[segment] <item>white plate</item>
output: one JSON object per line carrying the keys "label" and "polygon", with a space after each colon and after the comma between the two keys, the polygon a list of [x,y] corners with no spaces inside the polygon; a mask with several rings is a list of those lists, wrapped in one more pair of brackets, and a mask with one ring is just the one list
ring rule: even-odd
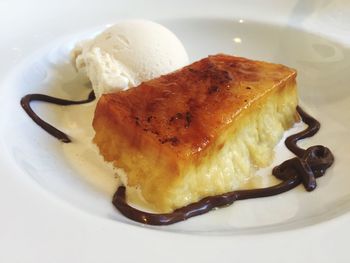
{"label": "white plate", "polygon": [[[64,1],[48,3],[44,1],[0,3],[0,24],[1,40],[0,87],[3,95],[0,100],[0,165],[2,175],[0,179],[0,206],[2,210],[0,223],[0,262],[123,262],[139,260],[157,262],[201,261],[242,262],[256,260],[263,262],[276,262],[282,259],[287,262],[331,261],[345,262],[347,258],[347,237],[350,233],[349,223],[350,193],[347,171],[350,125],[350,49],[350,4],[345,1],[267,1],[251,1],[246,2],[220,1],[151,1],[106,1],[102,4]],[[299,73],[299,88],[302,105],[322,122],[322,129],[315,137],[304,142],[304,146],[321,143],[331,148],[335,154],[336,162],[323,178],[318,180],[318,189],[309,194],[300,187],[280,196],[234,203],[233,206],[168,227],[147,227],[136,224],[120,216],[110,203],[110,197],[115,189],[115,180],[106,166],[94,156],[94,149],[83,139],[88,130],[93,105],[77,106],[65,108],[40,104],[37,108],[43,116],[72,135],[77,140],[72,144],[63,146],[32,123],[19,106],[19,99],[26,93],[39,92],[73,98],[82,97],[83,83],[76,76],[68,61],[68,53],[76,41],[92,35],[109,24],[129,17],[150,19],[160,22],[175,32],[183,42],[192,60],[221,52],[286,64],[296,68]],[[291,154],[279,146],[276,164]]]}

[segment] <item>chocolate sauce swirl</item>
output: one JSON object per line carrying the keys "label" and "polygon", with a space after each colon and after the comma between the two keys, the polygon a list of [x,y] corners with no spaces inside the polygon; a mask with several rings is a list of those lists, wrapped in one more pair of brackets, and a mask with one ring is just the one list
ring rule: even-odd
{"label": "chocolate sauce swirl", "polygon": [[[315,135],[320,128],[320,123],[315,119],[309,115],[298,106],[297,110],[302,119],[308,126],[305,130],[290,136],[285,140],[285,144],[290,151],[294,153],[297,157],[292,158],[273,168],[272,173],[275,177],[281,180],[281,183],[270,187],[258,189],[233,191],[223,194],[204,198],[199,201],[175,210],[171,213],[155,214],[142,211],[134,208],[127,204],[125,197],[125,186],[120,186],[113,197],[113,204],[122,214],[132,220],[142,223],[152,225],[167,225],[179,222],[198,215],[204,214],[215,208],[229,205],[236,201],[240,200],[272,196],[285,192],[294,188],[302,183],[307,191],[312,191],[317,187],[316,178],[324,175],[326,171],[334,162],[334,156],[328,148],[321,145],[312,146],[306,149],[298,147],[297,142],[302,139]],[[71,142],[69,136],[43,120],[33,111],[30,105],[31,101],[41,101],[64,106],[82,104],[90,102],[96,98],[93,90],[85,100],[75,101],[57,98],[41,94],[28,94],[21,99],[21,105],[31,119],[47,132],[66,144]]]}
{"label": "chocolate sauce swirl", "polygon": [[219,195],[204,198],[199,201],[178,209],[170,213],[157,214],[144,212],[136,209],[127,204],[125,197],[125,187],[120,185],[113,198],[113,204],[122,214],[132,220],[142,223],[152,225],[167,225],[188,219],[188,218],[206,213],[215,208],[229,205],[236,201],[246,199],[264,197],[276,195],[292,189],[302,183],[307,191],[313,191],[316,187],[316,179],[324,174],[327,168],[331,166],[334,161],[333,155],[328,148],[320,145],[310,147],[305,150],[297,146],[297,142],[302,139],[312,136],[317,133],[320,128],[320,123],[305,112],[298,106],[297,110],[302,119],[308,126],[308,128],[296,134],[290,136],[286,139],[285,143],[288,149],[294,153],[296,157],[292,158],[273,168],[272,174],[283,182],[273,186],[259,189],[245,190],[238,190]]}
{"label": "chocolate sauce swirl", "polygon": [[95,99],[95,95],[93,91],[91,91],[87,99],[76,101],[69,100],[52,97],[47,95],[39,94],[29,94],[23,97],[20,102],[22,107],[33,121],[51,135],[55,137],[59,140],[65,143],[72,142],[68,135],[59,130],[43,120],[34,112],[30,105],[31,101],[39,101],[46,102],[58,105],[67,106],[87,103],[92,101]]}

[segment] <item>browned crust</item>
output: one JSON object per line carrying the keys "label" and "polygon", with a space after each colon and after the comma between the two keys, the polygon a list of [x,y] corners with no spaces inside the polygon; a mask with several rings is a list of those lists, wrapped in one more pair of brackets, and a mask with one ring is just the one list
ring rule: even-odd
{"label": "browned crust", "polygon": [[[175,72],[141,84],[137,87],[128,90],[102,96],[96,109],[94,124],[99,117],[103,115],[120,127],[119,131],[130,143],[132,147],[139,148],[145,144],[152,144],[156,147],[167,149],[175,153],[178,158],[190,158],[210,145],[226,125],[233,121],[237,114],[255,100],[286,80],[295,77],[296,71],[281,65],[249,60],[244,58],[222,55],[216,55],[203,59]],[[264,82],[270,82],[270,85],[264,85]]]}

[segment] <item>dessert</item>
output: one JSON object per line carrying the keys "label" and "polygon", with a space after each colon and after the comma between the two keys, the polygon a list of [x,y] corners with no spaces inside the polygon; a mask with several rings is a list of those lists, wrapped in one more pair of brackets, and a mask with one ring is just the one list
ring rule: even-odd
{"label": "dessert", "polygon": [[123,183],[128,187],[137,188],[150,206],[158,212],[170,212],[206,197],[216,195],[243,188],[258,168],[269,166],[273,158],[273,148],[281,138],[284,131],[292,126],[297,117],[296,110],[298,101],[295,78],[296,71],[285,66],[219,54],[198,61],[180,70],[143,83],[137,87],[129,90],[103,95],[100,99],[96,108],[93,126],[96,132],[94,140],[105,160],[124,170],[127,176]]}
{"label": "dessert", "polygon": [[91,40],[82,42],[76,45],[72,52],[72,61],[78,71],[82,72],[87,75],[91,82],[97,98],[104,93],[128,88],[139,85],[142,81],[146,81],[167,73],[171,72],[188,64],[188,57],[185,49],[179,39],[169,30],[163,26],[152,21],[140,20],[126,20],[111,26]]}
{"label": "dessert", "polygon": [[[205,213],[214,208],[228,205],[238,200],[270,196],[282,193],[302,184],[308,192],[316,189],[316,178],[322,176],[335,160],[329,148],[319,145],[303,149],[297,146],[297,141],[312,136],[321,128],[319,122],[299,108],[295,81],[296,71],[285,66],[224,55],[210,56],[172,73],[167,74],[187,64],[187,55],[180,41],[164,27],[149,21],[126,21],[113,26],[92,40],[79,45],[72,51],[73,65],[91,80],[93,89],[86,100],[74,101],[38,94],[28,94],[21,99],[21,105],[26,112],[39,126],[64,143],[72,142],[71,138],[39,117],[31,107],[31,101],[41,101],[65,106],[88,103],[100,97],[93,122],[96,133],[94,140],[106,160],[114,163],[124,184],[120,186],[113,197],[112,202],[119,212],[137,222],[154,225],[169,225]],[[281,180],[280,184],[264,188],[251,189],[247,183],[258,168],[268,166],[273,158],[273,148],[286,130],[300,117],[307,124],[308,128],[287,138],[285,144],[296,156],[273,168],[272,175]],[[146,202],[156,213],[150,213],[133,208],[128,202],[134,194],[133,200]]]}

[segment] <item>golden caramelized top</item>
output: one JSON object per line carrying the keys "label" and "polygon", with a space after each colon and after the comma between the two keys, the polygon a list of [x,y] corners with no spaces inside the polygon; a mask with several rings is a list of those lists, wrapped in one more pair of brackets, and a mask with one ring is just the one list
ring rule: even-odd
{"label": "golden caramelized top", "polygon": [[213,141],[223,129],[233,121],[235,117],[251,103],[277,86],[284,85],[285,81],[296,76],[295,70],[281,65],[249,60],[248,59],[220,54],[198,61],[177,71],[143,83],[137,87],[115,93],[103,95],[99,101],[95,115],[106,114],[112,123],[119,125],[119,131],[123,131],[126,140],[132,140],[131,145],[138,147],[142,147],[141,141],[145,140],[161,148],[167,148],[180,157],[185,158],[201,151]]}

